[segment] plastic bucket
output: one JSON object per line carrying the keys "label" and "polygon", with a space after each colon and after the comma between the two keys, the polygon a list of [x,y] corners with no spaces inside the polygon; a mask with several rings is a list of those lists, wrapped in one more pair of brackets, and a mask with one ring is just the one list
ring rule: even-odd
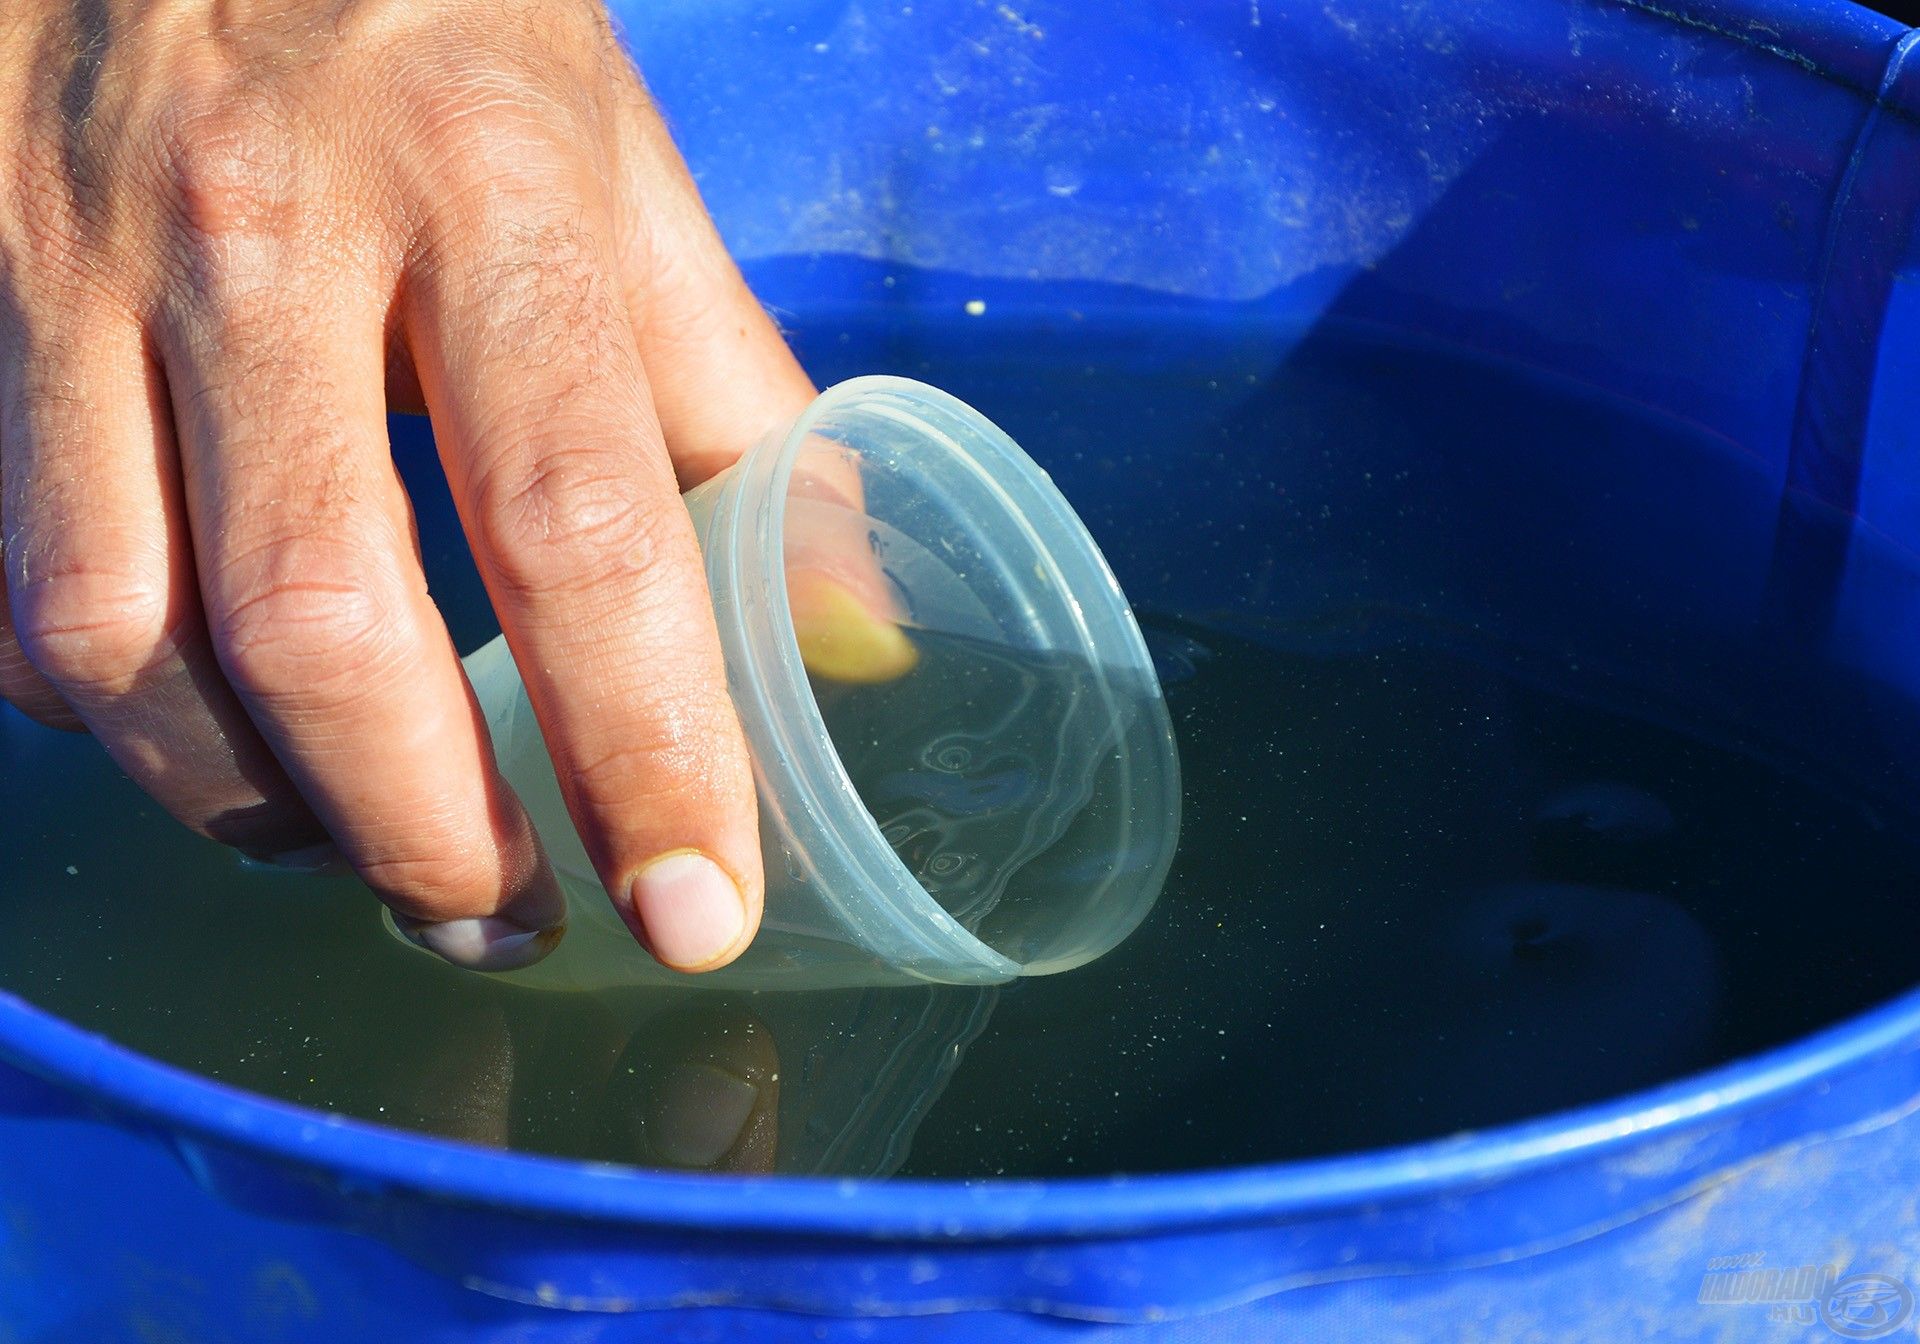
{"label": "plastic bucket", "polygon": [[[1919,308],[1910,230],[1920,185],[1911,35],[1849,3],[1357,0],[1300,6],[1253,0],[1139,6],[685,2],[618,7],[725,228],[765,298],[780,308],[886,314],[910,347],[1026,301],[1060,320],[1171,331],[1254,320],[1305,335],[1330,323],[1473,351],[1691,425],[1726,451],[1678,461],[1635,451],[1575,462],[1546,444],[1527,471],[1465,480],[1493,541],[1476,548],[1409,531],[1380,553],[1451,566],[1455,612],[1662,685],[1704,685],[1809,759],[1920,797],[1920,454]],[[1755,1337],[1804,1308],[1805,1337],[1874,1331],[1907,1310],[1919,1239],[1920,996],[1909,995],[1805,1040],[1647,1093],[1486,1133],[1338,1159],[1179,1177],[970,1185],[680,1177],[522,1157],[420,1139],[253,1098],[145,1061],[9,999],[0,1013],[0,1323],[31,1341],[831,1340]],[[1275,461],[1230,462],[1245,489],[1150,458],[1130,475],[1046,460],[1109,553],[1131,598],[1180,610],[1310,613],[1313,586],[1285,579],[1327,544],[1261,521]],[[1727,1280],[1758,1256],[1773,1268],[1824,1267],[1807,1293]],[[1217,541],[1210,566],[1153,565],[1149,519],[1167,547]],[[1578,593],[1513,558],[1549,550],[1588,578]],[[888,260],[916,265],[913,284],[886,284]]]}

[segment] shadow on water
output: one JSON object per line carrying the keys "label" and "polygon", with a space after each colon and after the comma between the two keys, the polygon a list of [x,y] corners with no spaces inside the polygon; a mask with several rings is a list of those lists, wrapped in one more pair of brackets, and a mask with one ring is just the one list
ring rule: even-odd
{"label": "shadow on water", "polygon": [[[820,380],[889,371],[932,380],[979,406],[1029,448],[1077,504],[1142,612],[1174,713],[1188,790],[1183,848],[1162,901],[1132,940],[1092,967],[998,991],[552,998],[449,971],[388,939],[357,886],[246,872],[223,852],[178,832],[82,742],[44,733],[7,711],[0,782],[0,984],[159,1057],[259,1091],[477,1142],[669,1166],[977,1176],[1176,1169],[1336,1152],[1476,1128],[1615,1094],[1790,1039],[1903,990],[1920,973],[1920,850],[1895,755],[1913,736],[1912,705],[1833,673],[1768,663],[1763,612],[1773,508],[1766,471],[1726,435],[1501,359],[1388,332],[1350,308],[1303,332],[1258,305],[1197,305],[1099,286],[990,284],[834,259],[850,304],[792,318],[796,343]],[[396,454],[416,496],[431,582],[463,649],[493,633],[420,424],[396,422]],[[963,292],[985,305],[970,321],[947,306]]]}

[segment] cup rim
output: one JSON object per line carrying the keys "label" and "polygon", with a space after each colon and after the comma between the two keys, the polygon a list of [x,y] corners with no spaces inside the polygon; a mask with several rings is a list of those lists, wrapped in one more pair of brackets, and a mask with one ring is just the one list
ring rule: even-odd
{"label": "cup rim", "polygon": [[[777,441],[771,437],[742,464],[740,507],[758,509],[758,518],[739,518],[735,537],[756,539],[736,560],[747,571],[740,576],[770,595],[761,613],[772,639],[748,642],[755,650],[754,678],[762,693],[797,712],[763,716],[802,806],[840,814],[850,802],[862,823],[841,836],[858,868],[886,892],[899,928],[942,968],[976,970],[966,981],[1003,982],[1025,974],[1064,970],[1102,954],[1130,934],[1154,903],[1145,899],[1105,944],[1072,961],[1027,964],[1007,956],[964,926],[917,880],[886,839],[861,799],[835,748],[801,660],[785,572],[785,505],[799,456],[818,423],[852,406],[893,420],[966,466],[991,487],[1064,594],[1070,628],[1100,680],[1102,694],[1113,698],[1106,669],[1125,669],[1153,676],[1153,662],[1126,599],[1093,538],[1042,468],[988,417],[951,394],[909,378],[867,374],[823,390]],[[1180,787],[1169,722],[1151,736],[1157,748],[1153,771],[1167,781],[1160,823],[1176,836]],[[1173,858],[1170,841],[1146,887],[1156,893]],[[923,408],[958,422],[965,441],[916,412]],[[1111,638],[1097,639],[1088,619],[1089,608],[1102,609]],[[1080,574],[1071,583],[1062,575],[1062,550]],[[1047,515],[1044,536],[1031,516],[1036,507]],[[1165,720],[1164,701],[1154,698],[1157,714]],[[827,891],[824,898],[843,906],[838,893]]]}

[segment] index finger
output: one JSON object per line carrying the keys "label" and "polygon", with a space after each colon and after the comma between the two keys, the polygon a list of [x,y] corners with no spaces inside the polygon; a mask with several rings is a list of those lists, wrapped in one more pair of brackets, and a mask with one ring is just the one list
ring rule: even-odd
{"label": "index finger", "polygon": [[463,524],[529,694],[574,823],[614,903],[638,939],[664,964],[687,971],[718,967],[738,956],[759,923],[762,885],[754,790],[746,747],[730,701],[700,553],[675,480],[606,243],[610,230],[589,206],[569,218],[516,194],[432,231],[408,286],[407,335]]}

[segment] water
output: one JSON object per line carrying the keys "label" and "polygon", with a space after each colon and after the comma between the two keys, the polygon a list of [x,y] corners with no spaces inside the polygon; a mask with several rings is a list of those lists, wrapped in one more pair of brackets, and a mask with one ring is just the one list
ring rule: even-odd
{"label": "water", "polygon": [[813,691],[839,758],[864,805],[905,867],[954,919],[990,946],[1022,964],[1079,960],[1125,935],[1139,900],[1151,900],[1158,886],[1155,876],[1178,836],[1177,819],[1151,793],[1163,726],[1152,681],[1116,668],[1099,673],[1084,660],[1060,651],[1033,650],[934,630],[914,629],[917,662],[904,677],[862,686],[815,679]]}
{"label": "water", "polygon": [[[1333,1153],[1478,1128],[1621,1093],[1795,1038],[1902,991],[1920,977],[1920,830],[1910,809],[1912,708],[1897,692],[1781,656],[1727,595],[1770,560],[1742,547],[1776,503],[1753,455],[1628,403],[1374,333],[1324,330],[1309,340],[1235,312],[1157,312],[1154,324],[1038,308],[1012,286],[974,323],[801,324],[797,339],[819,377],[892,370],[944,384],[1007,426],[1075,498],[1142,613],[1174,714],[1187,790],[1183,845],[1163,897],[1133,939],[1092,967],[989,991],[896,991],[789,997],[657,992],[596,1000],[535,994],[444,969],[388,938],[356,885],[256,873],[173,827],[84,741],[41,732],[8,712],[0,739],[0,985],[152,1055],[270,1095],[478,1142],[666,1166],[983,1176],[1181,1169]],[[463,649],[490,632],[436,490],[418,484],[432,580]],[[927,1068],[869,1069],[872,1043]],[[401,444],[410,479],[425,481],[419,443]]]}
{"label": "water", "polygon": [[1049,727],[1086,718],[1098,692],[1086,670],[1060,658],[1026,657],[976,639],[924,631],[913,634],[918,658],[911,672],[891,682],[855,686],[816,679],[812,687],[833,743],[862,801],[905,866],[949,913],[976,932],[1002,893],[1005,868],[1022,865],[1056,841],[1092,781],[1061,779],[1047,767],[1095,753],[1096,743],[1084,732],[1065,742],[1049,742]]}

